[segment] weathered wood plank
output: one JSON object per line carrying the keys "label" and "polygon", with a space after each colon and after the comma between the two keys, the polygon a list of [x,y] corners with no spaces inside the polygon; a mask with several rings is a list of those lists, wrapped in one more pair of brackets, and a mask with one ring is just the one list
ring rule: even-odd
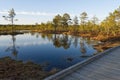
{"label": "weathered wood plank", "polygon": [[116,69],[117,67],[118,71],[120,69],[120,65],[115,65],[118,63],[111,63],[113,62],[107,63],[108,62],[103,62],[103,65],[102,62],[100,63],[101,62],[97,63],[98,62],[90,64],[95,66],[107,68]]}
{"label": "weathered wood plank", "polygon": [[[94,68],[94,66],[91,67],[85,67],[75,72],[79,73],[80,75],[86,75],[86,77],[95,78],[96,79],[96,78],[100,78],[101,80],[103,80],[103,77],[105,79],[106,78],[108,80],[108,79],[116,80],[119,79],[119,76],[118,75],[120,75],[120,74],[116,74],[116,72],[115,73],[114,75],[115,75],[115,77],[113,77],[109,75],[110,74],[112,73],[112,75],[114,70],[113,71],[110,71],[104,68],[101,69],[97,69],[98,67],[97,68]],[[97,75],[98,77],[96,77]],[[119,72],[119,71],[116,71]],[[110,77],[109,76],[110,76]],[[117,77],[116,76],[117,76]],[[118,78],[117,77],[118,77]],[[87,79],[86,79],[87,80]],[[93,80],[94,80],[94,79]]]}
{"label": "weathered wood plank", "polygon": [[71,76],[75,78],[75,80],[92,80],[88,77],[85,76],[87,75],[80,75],[79,73],[75,72],[70,75]]}
{"label": "weathered wood plank", "polygon": [[[119,75],[120,77],[120,70],[118,71],[119,70],[108,69],[103,67],[99,69],[94,69],[94,66],[92,67],[87,68],[89,67],[85,67],[84,71],[89,72],[91,72],[91,74],[99,75],[100,77],[100,75],[104,77],[116,80],[120,79]],[[78,71],[76,72],[81,72],[79,71]],[[82,74],[83,74],[83,73],[82,72]],[[86,72],[86,74],[87,74],[87,73]],[[94,77],[94,76],[93,75],[93,77]]]}
{"label": "weathered wood plank", "polygon": [[[86,77],[90,78],[88,79],[86,79],[84,80],[88,80],[91,79],[89,80],[114,80],[114,78],[110,78],[103,75],[99,73],[94,73],[96,72],[92,73],[91,71],[86,70],[86,72],[84,72],[81,74],[79,75],[84,75]],[[79,73],[79,72],[78,71],[78,73]],[[89,74],[88,75],[88,73],[89,73]]]}
{"label": "weathered wood plank", "polygon": [[63,79],[60,80],[77,80],[77,79],[70,76],[67,77],[66,77]]}

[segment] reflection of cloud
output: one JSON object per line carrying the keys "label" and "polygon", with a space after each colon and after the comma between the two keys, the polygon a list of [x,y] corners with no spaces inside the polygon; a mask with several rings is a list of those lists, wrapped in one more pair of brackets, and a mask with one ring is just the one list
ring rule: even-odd
{"label": "reflection of cloud", "polygon": [[[33,12],[21,11],[16,11],[16,14],[21,15],[31,15],[38,16],[36,15],[41,16],[51,16],[56,15],[56,13],[52,13],[40,12]],[[8,14],[8,11],[0,11],[0,14]]]}
{"label": "reflection of cloud", "polygon": [[37,45],[48,44],[50,42],[47,41],[43,42],[45,41],[41,42],[42,41],[38,42],[29,42],[19,43],[16,45],[20,46],[24,46]]}
{"label": "reflection of cloud", "polygon": [[[39,42],[21,42],[20,44],[20,42],[15,45],[18,46],[30,46],[33,45],[31,46],[35,45],[39,45],[48,44],[50,42],[46,41],[42,41],[44,42],[41,41]],[[3,46],[1,47],[6,46],[11,46],[12,44],[13,43],[9,44],[3,44],[5,43],[2,44],[1,42],[0,46]]]}

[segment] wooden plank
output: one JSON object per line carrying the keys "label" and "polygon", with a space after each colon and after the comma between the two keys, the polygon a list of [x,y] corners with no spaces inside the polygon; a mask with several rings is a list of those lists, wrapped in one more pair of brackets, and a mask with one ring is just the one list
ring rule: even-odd
{"label": "wooden plank", "polygon": [[[109,77],[109,76],[106,72],[106,74],[103,74],[103,72],[95,71],[97,70],[92,71],[88,69],[89,70],[85,69],[87,70],[83,70],[85,71],[79,74],[82,75],[86,75],[86,77],[89,77],[91,79],[98,79],[98,78],[102,80],[104,79],[109,80],[109,79],[116,80],[118,78],[114,77]],[[80,72],[78,71],[77,71],[78,73]],[[107,76],[105,75],[107,74]],[[86,78],[86,80],[87,80],[87,79]]]}
{"label": "wooden plank", "polygon": [[[99,70],[96,69],[96,70],[92,70],[92,69],[86,68],[86,71],[91,72],[91,74],[95,74],[95,75],[98,75],[109,79],[112,79],[112,80],[119,80],[120,79],[119,75],[120,76],[120,73],[119,73],[120,71],[117,72],[113,70],[109,70],[105,68],[103,68]],[[91,77],[94,77],[94,76],[91,76]],[[93,68],[94,69],[94,68]],[[102,79],[101,79],[102,80]]]}
{"label": "wooden plank", "polygon": [[75,78],[75,80],[93,80],[91,79],[85,75],[80,75],[79,73],[75,72],[70,75],[71,76]]}
{"label": "wooden plank", "polygon": [[104,69],[109,70],[109,69],[113,70],[120,71],[119,66],[118,68],[113,66],[114,67],[111,67],[112,65],[107,66],[107,65],[95,63],[93,63],[90,65],[85,67],[85,68],[89,68],[89,69],[93,68],[95,70],[99,70]]}
{"label": "wooden plank", "polygon": [[[104,67],[101,65],[102,66],[98,65],[96,65],[92,64],[94,65],[87,66],[83,68],[85,72],[87,70],[88,70],[92,72],[97,72],[96,71],[99,73],[104,73],[102,74],[107,73],[114,74],[112,75],[119,77],[120,79],[119,75],[120,77],[120,70],[108,68]],[[95,74],[96,74],[97,73],[95,73]],[[109,74],[107,74],[107,75],[108,75]],[[117,75],[118,75],[119,76],[117,76]]]}
{"label": "wooden plank", "polygon": [[66,77],[63,79],[60,80],[77,80],[77,79],[70,76],[67,77]]}
{"label": "wooden plank", "polygon": [[[117,63],[120,63],[118,62],[120,60],[116,58],[108,58],[108,57],[105,57],[100,59],[100,58],[98,62],[107,62],[107,61],[112,61],[114,62],[117,61]],[[96,62],[97,62],[97,61]]]}
{"label": "wooden plank", "polygon": [[102,66],[103,67],[113,68],[114,69],[115,68],[120,69],[120,63],[108,62],[97,62],[95,63],[91,63],[91,65],[98,65],[98,67]]}
{"label": "wooden plank", "polygon": [[105,80],[103,79],[108,80],[114,80],[114,78],[110,78],[105,76],[102,74],[100,74],[100,72],[91,71],[91,70],[84,69],[81,73],[81,71],[75,71],[77,72],[81,75],[85,75],[83,76],[88,77],[90,78],[85,80],[88,80],[90,79],[95,80]]}
{"label": "wooden plank", "polygon": [[[111,59],[119,61],[120,60],[120,56],[119,55],[116,57],[112,56],[108,56],[104,58],[103,58],[99,60],[113,60]],[[107,58],[108,59],[106,59],[106,58]]]}

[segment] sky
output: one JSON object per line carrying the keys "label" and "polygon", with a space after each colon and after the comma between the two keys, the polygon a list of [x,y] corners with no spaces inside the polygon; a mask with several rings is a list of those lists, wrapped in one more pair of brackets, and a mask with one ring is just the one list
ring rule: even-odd
{"label": "sky", "polygon": [[8,11],[12,8],[14,8],[16,14],[15,18],[19,20],[14,22],[16,24],[32,24],[39,23],[43,22],[52,21],[53,17],[58,14],[62,14],[67,13],[71,15],[71,19],[72,18],[75,16],[81,17],[80,16],[80,14],[85,11],[86,12],[87,12],[89,19],[95,16],[99,18],[99,20],[102,20],[109,15],[110,12],[112,12],[120,6],[120,0],[0,0],[0,24],[8,24],[11,22],[4,20],[5,19],[1,16],[6,16],[8,15]]}

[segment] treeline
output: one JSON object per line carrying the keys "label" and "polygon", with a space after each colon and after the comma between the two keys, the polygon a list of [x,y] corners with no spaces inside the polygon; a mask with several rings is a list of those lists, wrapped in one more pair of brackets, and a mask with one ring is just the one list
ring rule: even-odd
{"label": "treeline", "polygon": [[[79,34],[85,34],[89,36],[108,35],[106,36],[115,36],[120,34],[120,6],[119,8],[110,13],[109,14],[104,20],[99,23],[99,19],[95,16],[93,16],[90,20],[88,15],[87,12],[83,12],[79,15],[81,16],[76,16],[72,19],[68,13],[66,13],[62,15],[59,14],[54,17],[52,21],[48,21],[47,23],[43,23],[39,24],[36,23],[36,25],[14,25],[14,29],[17,30],[29,30],[41,32],[52,33],[59,33],[74,34],[78,35]],[[8,31],[12,29],[12,25],[1,25],[0,30],[1,31]]]}

